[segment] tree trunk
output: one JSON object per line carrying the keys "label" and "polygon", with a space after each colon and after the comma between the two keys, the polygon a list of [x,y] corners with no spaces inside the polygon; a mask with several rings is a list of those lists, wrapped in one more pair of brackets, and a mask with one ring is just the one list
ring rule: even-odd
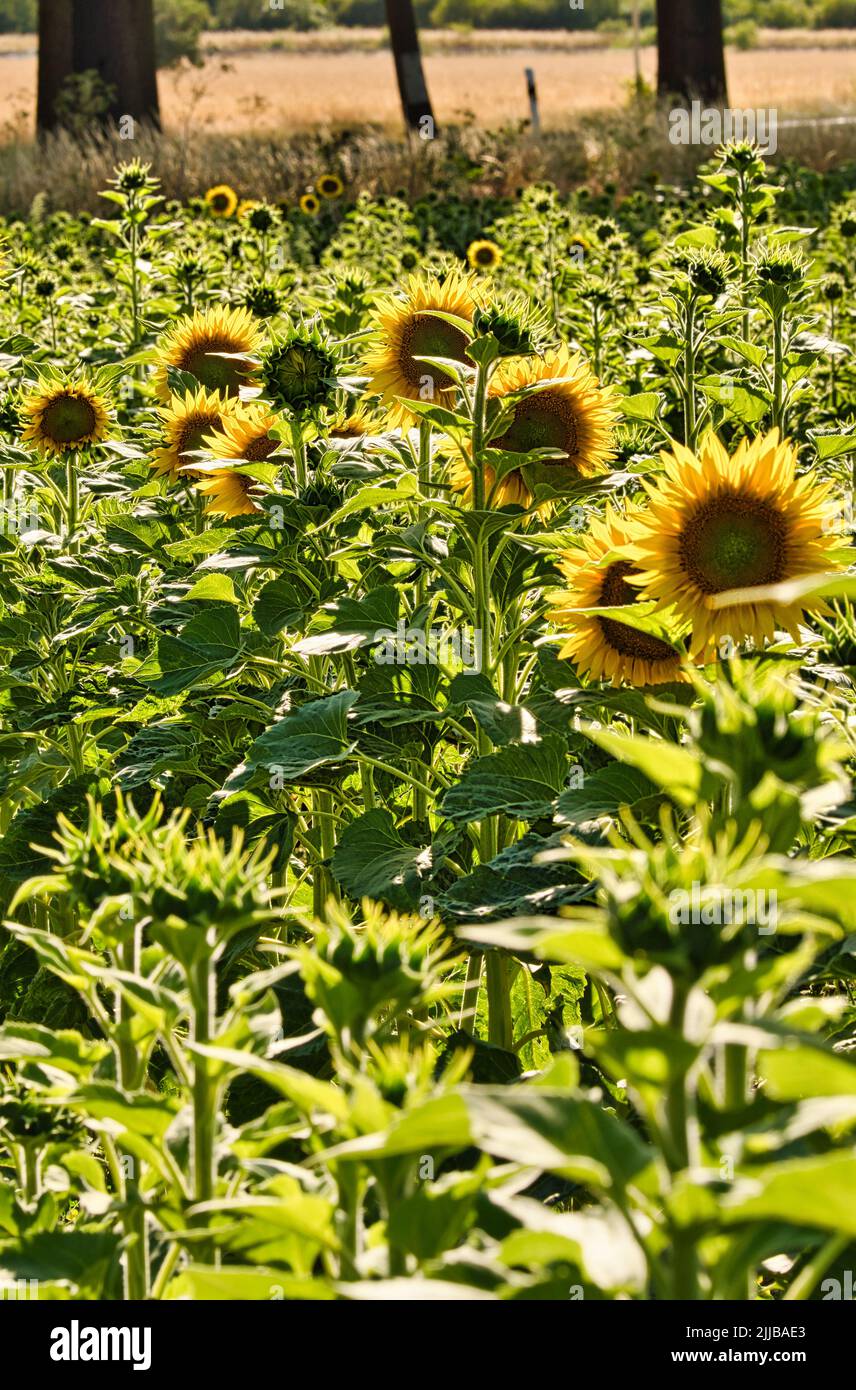
{"label": "tree trunk", "polygon": [[385,0],[387,19],[397,78],[406,124],[425,138],[432,138],[437,131],[425,79],[412,0]]}
{"label": "tree trunk", "polygon": [[38,77],[37,124],[40,131],[54,130],[57,124],[56,100],[66,79],[73,72],[73,0],[38,0],[38,44],[39,54]]}
{"label": "tree trunk", "polygon": [[721,0],[657,0],[658,62],[658,91],[661,96],[682,98],[687,101],[698,99],[715,104],[724,104],[727,100]]}
{"label": "tree trunk", "polygon": [[108,114],[113,121],[125,116],[159,125],[159,109],[156,72],[154,16],[153,0],[74,0],[74,66],[76,73],[94,68],[106,84],[116,90]]}
{"label": "tree trunk", "polygon": [[125,116],[159,126],[153,0],[39,0],[39,66],[37,124],[40,131],[55,129],[58,124],[56,102],[65,81],[72,75],[94,70],[114,93],[105,118],[112,125]]}

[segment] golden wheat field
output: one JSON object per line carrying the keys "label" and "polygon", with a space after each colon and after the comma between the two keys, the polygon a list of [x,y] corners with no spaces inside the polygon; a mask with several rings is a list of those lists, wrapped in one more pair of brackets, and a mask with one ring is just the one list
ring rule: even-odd
{"label": "golden wheat field", "polygon": [[[161,73],[161,93],[166,125],[174,130],[203,129],[210,132],[249,130],[287,132],[327,125],[353,127],[365,123],[398,128],[400,111],[392,63],[376,32],[356,34],[349,50],[338,37],[294,36],[288,46],[276,47],[252,41],[253,36],[210,39],[202,68]],[[535,68],[543,125],[557,128],[578,112],[621,106],[633,77],[633,57],[630,49],[582,45],[574,35],[520,35],[514,47],[508,34],[478,41],[464,36],[433,36],[426,53],[427,74],[438,119],[444,123],[472,116],[480,125],[494,126],[528,117],[524,69]],[[835,47],[822,36],[812,48],[763,47],[746,52],[729,50],[728,64],[731,100],[737,106],[775,105],[781,113],[856,111],[856,35],[838,33]],[[0,124],[7,134],[20,134],[32,120],[35,88],[35,54],[27,51],[27,40],[19,38],[0,46]],[[652,47],[642,53],[642,73],[648,83],[654,80],[656,55]]]}

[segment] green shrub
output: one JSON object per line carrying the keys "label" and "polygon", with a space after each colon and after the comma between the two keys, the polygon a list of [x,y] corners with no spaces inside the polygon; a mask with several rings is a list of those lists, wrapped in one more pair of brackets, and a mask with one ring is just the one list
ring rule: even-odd
{"label": "green shrub", "polygon": [[747,19],[739,22],[726,31],[726,41],[741,51],[747,51],[756,47],[758,40],[758,27],[752,19]]}
{"label": "green shrub", "polygon": [[184,59],[197,64],[201,61],[199,53],[199,40],[203,31],[211,25],[212,17],[205,0],[155,0],[155,34],[158,63],[159,67],[172,67]]}
{"label": "green shrub", "polygon": [[815,22],[817,27],[844,28],[856,28],[856,0],[826,0],[820,6],[816,14]]}

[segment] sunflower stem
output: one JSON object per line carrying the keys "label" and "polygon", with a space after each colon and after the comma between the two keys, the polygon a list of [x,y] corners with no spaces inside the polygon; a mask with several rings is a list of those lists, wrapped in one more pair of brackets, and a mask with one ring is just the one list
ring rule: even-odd
{"label": "sunflower stem", "polygon": [[302,491],[306,488],[308,479],[306,452],[301,422],[296,417],[292,417],[290,424],[290,437],[295,468],[295,478],[298,490]]}
{"label": "sunflower stem", "polygon": [[784,315],[782,311],[776,310],[773,315],[773,351],[774,349],[772,420],[773,426],[784,432]]}
{"label": "sunflower stem", "polygon": [[72,552],[77,548],[73,538],[78,526],[79,504],[79,493],[78,460],[75,451],[70,451],[67,457],[66,466],[67,539],[68,550]]}
{"label": "sunflower stem", "polygon": [[685,349],[685,444],[690,449],[694,449],[696,442],[695,362],[696,347],[695,338],[695,299],[690,296],[686,313]]}

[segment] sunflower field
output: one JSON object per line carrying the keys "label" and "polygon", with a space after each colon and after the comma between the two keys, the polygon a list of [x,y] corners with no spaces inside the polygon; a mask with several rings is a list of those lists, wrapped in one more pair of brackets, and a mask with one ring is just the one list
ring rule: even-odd
{"label": "sunflower field", "polygon": [[124,163],[104,191],[101,217],[45,211],[2,228],[0,624],[0,1280],[54,1300],[817,1300],[856,1260],[856,721],[856,577],[853,551],[856,174],[767,165],[751,143],[721,147],[690,186],[563,194],[542,183],[511,197],[368,197],[331,169],[295,205],[271,205],[223,184],[185,205],[166,200],[148,164]]}

